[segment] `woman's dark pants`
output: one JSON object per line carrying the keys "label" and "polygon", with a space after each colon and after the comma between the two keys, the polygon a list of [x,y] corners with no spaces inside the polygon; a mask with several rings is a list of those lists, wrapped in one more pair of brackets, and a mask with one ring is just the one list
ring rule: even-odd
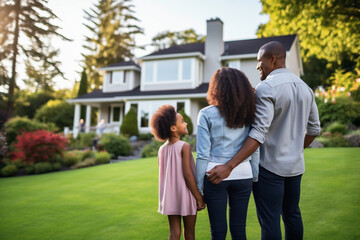
{"label": "woman's dark pants", "polygon": [[207,206],[209,216],[211,231],[211,239],[216,240],[223,240],[226,238],[227,230],[227,220],[226,216],[227,208],[227,202],[229,199],[229,212],[230,232],[233,240],[238,239],[246,239],[246,221],[248,205],[252,187],[252,179],[247,179],[223,181],[218,184],[212,184],[205,176],[204,183],[204,195]]}

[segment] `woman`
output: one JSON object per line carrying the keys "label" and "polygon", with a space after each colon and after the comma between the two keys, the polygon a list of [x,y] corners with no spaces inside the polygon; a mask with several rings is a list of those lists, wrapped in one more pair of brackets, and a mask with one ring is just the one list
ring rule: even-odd
{"label": "woman", "polygon": [[[232,239],[246,239],[246,218],[249,199],[252,187],[252,181],[257,179],[257,171],[259,159],[259,152],[257,151],[248,159],[244,161],[235,168],[228,177],[218,184],[213,184],[206,179],[206,172],[212,169],[214,166],[225,163],[233,157],[241,147],[249,132],[250,126],[254,119],[255,113],[255,97],[254,90],[244,73],[236,69],[230,68],[221,68],[216,71],[210,81],[207,100],[210,106],[204,108],[200,110],[198,118],[197,145],[196,174],[197,185],[200,193],[204,195],[208,210],[212,239],[225,239],[227,231],[227,220],[226,216],[227,202],[229,198],[229,212],[230,230]],[[253,165],[249,162],[250,158]]]}

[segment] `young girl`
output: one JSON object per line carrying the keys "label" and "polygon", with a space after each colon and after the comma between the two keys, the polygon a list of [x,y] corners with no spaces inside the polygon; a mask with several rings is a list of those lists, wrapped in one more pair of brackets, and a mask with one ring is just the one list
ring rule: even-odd
{"label": "young girl", "polygon": [[183,119],[182,115],[176,112],[174,108],[170,105],[162,105],[153,116],[150,124],[152,132],[157,140],[166,141],[160,148],[158,153],[159,173],[159,207],[158,212],[164,215],[168,215],[169,229],[169,239],[180,239],[181,233],[181,217],[183,218],[184,226],[184,239],[188,240],[195,239],[195,226],[197,210],[201,210],[205,208],[205,203],[200,193],[197,188],[194,176],[195,172],[195,166],[190,145],[180,140],[180,137],[188,133],[187,124]]}

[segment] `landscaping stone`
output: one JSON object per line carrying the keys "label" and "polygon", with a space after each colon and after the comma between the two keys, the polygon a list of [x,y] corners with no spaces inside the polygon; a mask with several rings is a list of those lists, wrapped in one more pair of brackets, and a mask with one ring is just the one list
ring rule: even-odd
{"label": "landscaping stone", "polygon": [[312,148],[323,148],[324,146],[322,143],[316,140],[314,140],[310,145],[309,147]]}
{"label": "landscaping stone", "polygon": [[352,147],[360,147],[360,135],[356,135],[348,134],[350,135],[345,135],[344,138],[349,142]]}

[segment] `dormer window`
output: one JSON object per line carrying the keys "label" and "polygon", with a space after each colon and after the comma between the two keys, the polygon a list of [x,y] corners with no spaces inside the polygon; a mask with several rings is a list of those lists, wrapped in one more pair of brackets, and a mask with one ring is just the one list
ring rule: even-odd
{"label": "dormer window", "polygon": [[144,64],[145,76],[144,80],[148,83],[157,83],[172,82],[191,81],[192,69],[192,63],[193,59],[189,58],[183,59],[171,59],[165,60],[149,61],[142,63]]}
{"label": "dormer window", "polygon": [[111,84],[124,84],[126,82],[125,75],[126,77],[125,71],[111,71],[107,73],[110,85]]}

